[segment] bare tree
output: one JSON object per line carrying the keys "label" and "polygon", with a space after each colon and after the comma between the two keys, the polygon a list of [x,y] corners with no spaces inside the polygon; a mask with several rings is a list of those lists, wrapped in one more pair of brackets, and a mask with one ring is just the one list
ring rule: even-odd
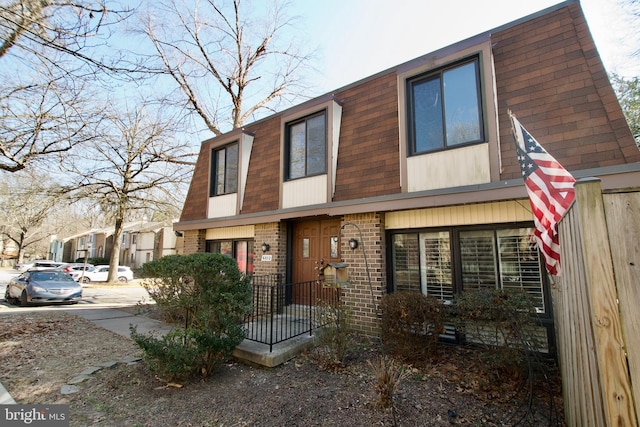
{"label": "bare tree", "polygon": [[108,50],[103,50],[114,26],[131,14],[130,10],[116,10],[103,1],[43,0],[14,0],[0,3],[0,170],[14,172],[24,169],[32,162],[69,151],[75,146],[91,140],[90,128],[95,125],[93,115],[87,115],[86,101],[95,97],[95,86],[103,71],[123,71],[117,67],[118,58],[110,55]]}
{"label": "bare tree", "polygon": [[147,209],[153,207],[162,210],[171,198],[180,196],[176,189],[190,178],[193,169],[195,153],[189,151],[189,143],[176,141],[175,130],[178,121],[173,117],[162,116],[167,111],[160,105],[155,108],[150,102],[141,102],[138,106],[127,111],[115,111],[105,119],[99,139],[93,142],[90,149],[70,160],[68,166],[76,183],[69,186],[66,191],[73,199],[87,199],[94,200],[114,223],[114,244],[110,260],[109,282],[115,279],[119,262],[120,246],[124,222],[135,215],[135,211]]}
{"label": "bare tree", "polygon": [[640,77],[636,77],[627,79],[614,73],[610,75],[610,79],[619,101],[626,119],[628,123],[637,145],[640,149]]}
{"label": "bare tree", "polygon": [[216,135],[221,135],[225,126],[241,127],[244,122],[264,109],[272,109],[280,102],[297,96],[302,69],[309,58],[293,40],[281,40],[284,29],[292,24],[292,20],[285,15],[286,4],[280,5],[274,0],[272,10],[259,20],[256,16],[264,5],[241,0],[223,1],[209,0],[187,4],[178,0],[163,0],[151,3],[140,29],[151,42],[155,50],[153,56],[144,62],[151,65],[147,72],[163,74],[169,77],[180,94],[180,103],[201,118],[208,129]]}
{"label": "bare tree", "polygon": [[109,36],[114,25],[129,17],[133,12],[128,8],[117,8],[109,6],[114,2],[98,0],[80,2],[73,0],[13,0],[0,4],[0,59],[5,59],[9,57],[20,58],[31,63],[48,63],[52,66],[60,66],[55,60],[61,53],[94,67],[118,70],[114,63],[106,61],[104,56],[95,57],[95,48],[102,45]]}
{"label": "bare tree", "polygon": [[57,70],[42,69],[31,71],[31,81],[22,81],[22,76],[18,75],[10,78],[4,74],[0,76],[0,84],[6,88],[12,85],[9,91],[0,90],[0,170],[14,172],[24,169],[32,162],[45,159],[68,152],[75,146],[92,140],[95,136],[93,129],[99,124],[100,112],[89,99],[94,90],[87,88],[88,83],[81,80],[72,81],[64,76],[52,74]]}
{"label": "bare tree", "polygon": [[0,223],[3,237],[14,242],[18,250],[17,262],[22,263],[24,258],[25,250],[39,245],[56,232],[46,221],[58,200],[56,191],[52,190],[52,185],[48,184],[50,180],[43,176],[32,171],[25,171],[18,175],[7,175],[0,185]]}

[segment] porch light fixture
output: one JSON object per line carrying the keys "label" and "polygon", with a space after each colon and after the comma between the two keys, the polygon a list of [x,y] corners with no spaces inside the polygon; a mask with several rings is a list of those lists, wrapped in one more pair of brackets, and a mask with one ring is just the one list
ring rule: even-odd
{"label": "porch light fixture", "polygon": [[350,249],[355,250],[358,246],[358,240],[357,240],[354,238],[350,238],[348,242],[349,244]]}
{"label": "porch light fixture", "polygon": [[261,246],[262,252],[268,252],[270,249],[270,245],[265,242]]}

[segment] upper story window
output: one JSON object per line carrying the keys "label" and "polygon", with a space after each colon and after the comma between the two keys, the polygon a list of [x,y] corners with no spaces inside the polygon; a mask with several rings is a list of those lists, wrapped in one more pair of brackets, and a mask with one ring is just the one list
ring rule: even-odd
{"label": "upper story window", "polygon": [[475,58],[439,69],[438,71],[420,75],[407,81],[407,118],[409,149],[409,155],[413,155],[450,148],[462,145],[484,141],[484,134],[480,90],[479,59]]}
{"label": "upper story window", "polygon": [[286,124],[286,141],[285,139],[286,166],[285,177],[289,180],[322,174],[327,172],[327,167],[326,114],[324,111]]}
{"label": "upper story window", "polygon": [[211,173],[210,186],[210,197],[237,192],[238,186],[238,144],[234,143],[220,148],[212,149]]}

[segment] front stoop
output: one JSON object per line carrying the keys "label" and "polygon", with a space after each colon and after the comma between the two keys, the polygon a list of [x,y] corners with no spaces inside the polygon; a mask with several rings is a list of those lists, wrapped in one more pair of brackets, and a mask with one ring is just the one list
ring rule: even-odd
{"label": "front stoop", "polygon": [[234,351],[233,356],[240,361],[246,363],[272,368],[284,363],[300,354],[304,351],[314,346],[317,335],[305,334],[274,345],[271,353],[269,350],[269,345],[247,340],[245,339]]}

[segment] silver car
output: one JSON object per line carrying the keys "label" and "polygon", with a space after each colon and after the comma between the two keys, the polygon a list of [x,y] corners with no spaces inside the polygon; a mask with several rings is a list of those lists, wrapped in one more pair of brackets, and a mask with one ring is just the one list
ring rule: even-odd
{"label": "silver car", "polygon": [[19,276],[12,279],[6,287],[5,296],[5,300],[12,304],[26,305],[35,304],[52,304],[57,303],[76,304],[82,299],[82,287],[67,273],[54,270],[39,270],[37,271],[26,271]]}

